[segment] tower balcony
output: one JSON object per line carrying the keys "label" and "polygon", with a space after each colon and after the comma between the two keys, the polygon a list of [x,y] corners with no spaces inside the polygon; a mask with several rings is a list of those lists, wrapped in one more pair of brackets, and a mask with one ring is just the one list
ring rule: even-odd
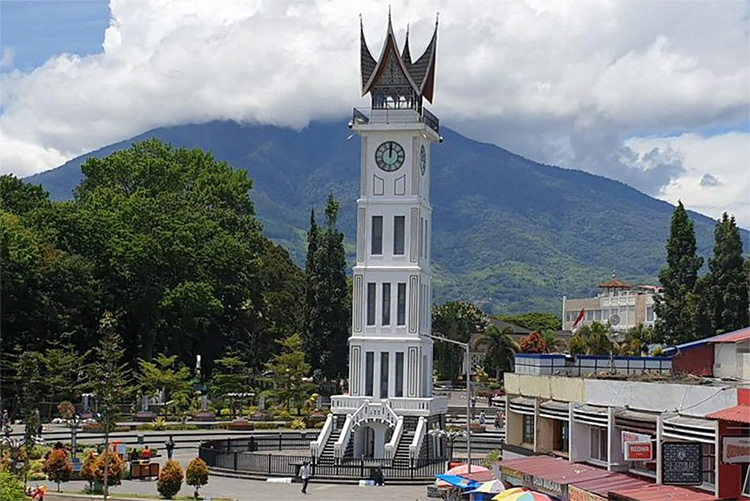
{"label": "tower balcony", "polygon": [[[351,414],[361,408],[370,413],[384,412],[385,407],[388,407],[388,411],[393,411],[396,415],[427,416],[447,413],[447,398],[443,396],[421,397],[390,397],[386,399],[379,399],[367,396],[336,395],[331,398],[331,411],[335,414]],[[362,406],[365,402],[368,406]]]}
{"label": "tower balcony", "polygon": [[372,108],[354,108],[352,119],[350,126],[373,124],[399,124],[422,123],[426,125],[439,136],[440,130],[439,119],[426,108],[416,109],[412,107],[400,107],[395,105]]}

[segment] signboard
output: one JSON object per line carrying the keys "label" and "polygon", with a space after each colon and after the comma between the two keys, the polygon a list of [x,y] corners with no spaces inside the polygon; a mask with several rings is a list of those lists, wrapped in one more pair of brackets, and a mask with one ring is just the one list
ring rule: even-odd
{"label": "signboard", "polygon": [[628,442],[651,442],[655,438],[648,434],[637,433],[623,430],[621,433],[621,439],[623,446],[623,454],[626,450],[625,443]]}
{"label": "signboard", "polygon": [[702,445],[698,442],[664,442],[662,445],[662,470],[663,474],[662,483],[665,485],[698,485],[702,484]]}
{"label": "signboard", "polygon": [[727,436],[722,438],[722,462],[727,464],[746,463],[750,463],[750,437],[732,436]]}
{"label": "signboard", "polygon": [[531,486],[534,490],[539,490],[539,491],[557,496],[562,496],[563,491],[562,486],[558,483],[548,479],[536,476],[534,476],[532,481]]}
{"label": "signboard", "polygon": [[523,478],[523,474],[519,471],[503,466],[501,472],[502,479],[514,486],[522,486],[524,483]]}
{"label": "signboard", "polygon": [[603,497],[594,493],[589,492],[585,490],[579,488],[573,485],[569,485],[568,490],[568,497],[569,501],[607,501],[607,497]]}
{"label": "signboard", "polygon": [[625,460],[630,461],[651,461],[653,458],[653,443],[649,441],[650,442],[625,442]]}

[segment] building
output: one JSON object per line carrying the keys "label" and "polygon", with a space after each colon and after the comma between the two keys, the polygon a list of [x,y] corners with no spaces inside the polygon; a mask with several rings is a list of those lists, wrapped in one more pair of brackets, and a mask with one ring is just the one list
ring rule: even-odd
{"label": "building", "polygon": [[350,126],[361,138],[361,175],[357,214],[356,262],[353,271],[352,331],[349,340],[349,394],[331,397],[331,412],[317,440],[311,444],[311,451],[318,461],[341,461],[349,457],[412,459],[441,456],[443,443],[426,432],[444,426],[448,399],[432,395],[433,342],[431,338],[431,253],[432,211],[430,199],[431,144],[441,141],[438,119],[424,107],[424,99],[432,103],[436,59],[437,25],[425,52],[414,61],[411,56],[408,37],[401,51],[398,46],[389,16],[386,38],[378,60],[371,55],[361,26],[361,64],[362,94],[371,96],[371,110],[355,109]]}
{"label": "building", "polygon": [[[672,471],[663,469],[662,460],[675,447],[693,447],[697,458],[692,472],[696,491],[727,499],[741,490],[740,482],[748,469],[738,464],[727,464],[722,458],[722,448],[726,436],[742,436],[747,433],[750,419],[750,407],[739,407],[748,399],[749,380],[706,378],[672,373],[672,359],[651,357],[567,357],[563,355],[518,354],[516,358],[515,373],[505,373],[506,409],[506,433],[505,458],[543,454],[560,458],[568,463],[585,464],[610,474],[626,474],[620,481],[635,478],[658,490],[670,482]],[[515,464],[514,472],[526,472],[524,464]],[[628,484],[627,488],[638,490],[638,484]],[[568,479],[583,478],[567,474]],[[721,419],[735,419],[726,423]],[[629,499],[647,499],[642,496]]]}
{"label": "building", "polygon": [[675,372],[727,379],[750,380],[750,327],[739,330],[671,347],[664,350],[664,355],[672,357]]}
{"label": "building", "polygon": [[609,280],[598,285],[601,291],[595,298],[571,299],[563,296],[562,313],[562,330],[571,330],[580,312],[584,311],[583,325],[590,325],[595,322],[602,323],[609,323],[615,331],[624,332],[640,324],[647,326],[653,326],[656,317],[654,311],[655,297],[660,291],[660,287],[648,285],[631,285],[618,279],[614,276]]}

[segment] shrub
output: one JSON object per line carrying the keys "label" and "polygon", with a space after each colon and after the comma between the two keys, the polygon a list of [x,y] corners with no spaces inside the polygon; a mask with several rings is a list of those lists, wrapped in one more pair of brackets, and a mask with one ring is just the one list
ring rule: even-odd
{"label": "shrub", "polygon": [[49,480],[56,482],[58,492],[60,492],[60,483],[69,481],[72,471],[72,466],[64,450],[62,449],[53,449],[46,460],[43,465],[42,471],[47,474]]}
{"label": "shrub", "polygon": [[258,422],[254,423],[254,425],[255,430],[266,429],[277,429],[279,425],[275,422]]}
{"label": "shrub", "polygon": [[322,429],[324,427],[325,423],[325,421],[321,422],[319,422],[314,425],[314,429]]}
{"label": "shrub", "polygon": [[161,471],[157,481],[157,490],[162,497],[166,499],[173,499],[174,497],[180,490],[184,476],[183,471],[179,463],[173,460],[169,460]]}
{"label": "shrub", "polygon": [[164,418],[162,417],[157,417],[153,423],[152,426],[153,426],[153,430],[157,431],[161,431],[165,430],[166,426],[166,422]]}
{"label": "shrub", "polygon": [[107,484],[110,486],[119,485],[121,482],[125,467],[124,463],[120,456],[112,452],[107,453],[104,451],[98,456],[94,465],[95,480],[103,484],[105,478],[104,473],[105,459],[108,464],[107,475]]}
{"label": "shrub", "polygon": [[206,464],[201,458],[196,458],[189,463],[186,472],[186,484],[195,488],[194,497],[198,497],[199,493],[198,492],[199,488],[207,484],[209,472]]}
{"label": "shrub", "polygon": [[501,453],[497,450],[493,450],[488,452],[485,458],[482,463],[482,466],[486,467],[491,469],[501,457]]}
{"label": "shrub", "polygon": [[64,419],[68,419],[72,418],[75,414],[76,410],[74,405],[69,401],[61,401],[57,406],[57,410],[60,416]]}
{"label": "shrub", "polygon": [[93,451],[89,450],[85,458],[81,467],[80,474],[81,478],[89,482],[89,492],[93,491],[93,485],[96,479],[96,473],[95,469],[96,457]]}
{"label": "shrub", "polygon": [[23,485],[17,477],[6,471],[0,471],[0,498],[4,501],[24,501],[28,499],[25,494]]}
{"label": "shrub", "polygon": [[306,426],[304,422],[301,418],[295,418],[290,424],[290,428],[296,430],[301,430],[306,428]]}

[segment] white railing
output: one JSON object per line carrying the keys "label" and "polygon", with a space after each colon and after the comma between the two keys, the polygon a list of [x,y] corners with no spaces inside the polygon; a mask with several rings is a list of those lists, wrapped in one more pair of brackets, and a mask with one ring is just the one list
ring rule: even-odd
{"label": "white railing", "polygon": [[337,458],[342,458],[346,450],[346,446],[348,443],[350,434],[354,423],[352,415],[347,415],[345,422],[342,428],[340,436],[334,444],[334,456]]}
{"label": "white railing", "polygon": [[334,418],[333,414],[329,413],[318,437],[316,440],[310,443],[310,449],[311,455],[315,457],[316,459],[319,458],[328,440],[333,429]]}
{"label": "white railing", "polygon": [[390,441],[385,445],[385,459],[392,459],[394,456],[403,431],[403,417],[399,416],[398,420]]}
{"label": "white railing", "polygon": [[422,443],[426,434],[427,421],[424,417],[420,417],[417,425],[415,434],[411,444],[409,446],[409,455],[410,459],[418,458],[421,449]]}
{"label": "white railing", "polygon": [[430,398],[392,398],[388,400],[389,406],[400,415],[410,415],[427,416],[437,414],[442,414],[447,412],[448,404],[447,398],[443,396],[437,396]]}
{"label": "white railing", "polygon": [[345,414],[353,412],[361,406],[365,402],[369,401],[371,397],[358,397],[346,395],[331,396],[331,411],[337,414]]}

